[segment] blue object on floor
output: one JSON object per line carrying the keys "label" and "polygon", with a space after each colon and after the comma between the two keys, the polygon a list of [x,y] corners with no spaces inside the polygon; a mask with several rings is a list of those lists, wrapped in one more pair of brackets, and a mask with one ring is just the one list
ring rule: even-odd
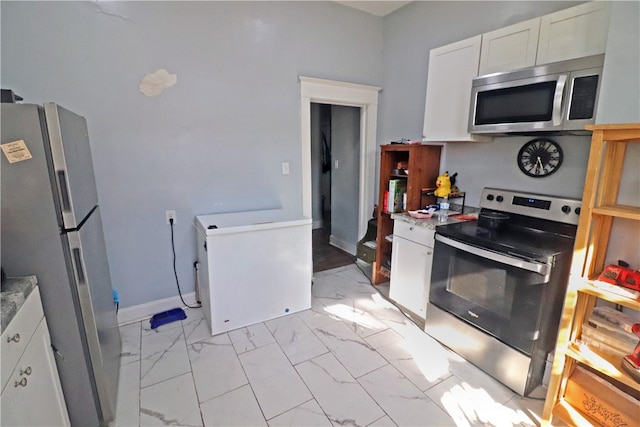
{"label": "blue object on floor", "polygon": [[186,314],[182,308],[175,308],[170,310],[153,315],[150,321],[151,329],[154,329],[160,326],[174,321],[186,319],[187,318]]}

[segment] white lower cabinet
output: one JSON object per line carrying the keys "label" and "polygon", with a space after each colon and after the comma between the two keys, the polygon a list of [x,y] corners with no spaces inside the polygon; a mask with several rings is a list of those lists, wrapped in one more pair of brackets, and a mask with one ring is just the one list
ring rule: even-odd
{"label": "white lower cabinet", "polygon": [[[46,319],[42,316],[35,331],[23,329],[19,336],[28,343],[8,379],[0,397],[0,425],[5,426],[69,426],[70,424],[54,358],[50,343],[50,339]],[[33,291],[29,298],[39,298],[38,292]],[[11,345],[4,338],[2,345]]]}
{"label": "white lower cabinet", "polygon": [[396,220],[394,224],[394,234],[392,248],[391,275],[389,295],[391,299],[422,319],[425,319],[433,257],[434,230]]}

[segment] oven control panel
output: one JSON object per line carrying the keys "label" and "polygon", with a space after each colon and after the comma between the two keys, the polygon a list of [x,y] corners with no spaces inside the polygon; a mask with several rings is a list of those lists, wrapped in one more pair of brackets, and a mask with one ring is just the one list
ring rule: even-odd
{"label": "oven control panel", "polygon": [[484,188],[481,198],[480,207],[505,212],[529,216],[554,221],[577,225],[578,223],[581,206],[581,200],[532,193],[528,193],[510,190],[491,188]]}

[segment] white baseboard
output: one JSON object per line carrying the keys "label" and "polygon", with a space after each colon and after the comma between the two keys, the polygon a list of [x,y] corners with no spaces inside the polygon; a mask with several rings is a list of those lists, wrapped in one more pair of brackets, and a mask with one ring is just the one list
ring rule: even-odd
{"label": "white baseboard", "polygon": [[[147,319],[155,314],[169,310],[178,307],[184,308],[185,307],[179,296],[176,296],[121,309],[118,312],[118,324],[122,325]],[[187,305],[197,306],[195,292],[182,295]]]}
{"label": "white baseboard", "polygon": [[314,230],[319,228],[323,228],[324,226],[324,220],[320,219],[321,220],[317,220],[313,221],[312,225],[312,229],[314,229]]}
{"label": "white baseboard", "polygon": [[354,256],[356,255],[356,246],[348,243],[331,235],[329,241],[330,244],[341,249],[346,252]]}

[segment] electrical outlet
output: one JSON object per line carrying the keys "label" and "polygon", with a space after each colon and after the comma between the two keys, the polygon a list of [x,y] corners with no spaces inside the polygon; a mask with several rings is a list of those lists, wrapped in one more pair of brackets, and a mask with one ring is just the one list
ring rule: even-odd
{"label": "electrical outlet", "polygon": [[173,224],[175,225],[177,221],[176,217],[176,213],[175,210],[169,210],[165,211],[166,218],[166,222],[167,224],[171,224],[170,220],[173,220]]}
{"label": "electrical outlet", "polygon": [[290,167],[289,162],[283,162],[282,165],[282,175],[289,175],[290,173]]}

